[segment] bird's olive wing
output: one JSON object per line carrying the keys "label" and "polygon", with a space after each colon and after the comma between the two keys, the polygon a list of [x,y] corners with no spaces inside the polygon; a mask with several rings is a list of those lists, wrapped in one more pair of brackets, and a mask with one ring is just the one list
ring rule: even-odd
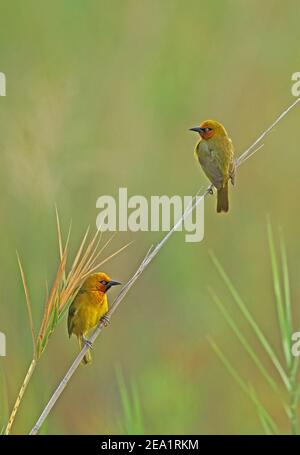
{"label": "bird's olive wing", "polygon": [[236,175],[236,163],[234,158],[233,158],[230,164],[229,173],[229,174],[231,181],[232,185],[236,184],[235,183]]}
{"label": "bird's olive wing", "polygon": [[233,144],[231,139],[229,137],[229,153],[230,151],[229,157],[230,161],[229,168],[229,176],[233,185],[235,184],[236,170],[236,161],[234,155],[234,149]]}
{"label": "bird's olive wing", "polygon": [[68,315],[68,319],[67,323],[69,338],[73,332],[74,324],[74,316],[76,312],[76,308],[73,301],[73,303],[70,305]]}

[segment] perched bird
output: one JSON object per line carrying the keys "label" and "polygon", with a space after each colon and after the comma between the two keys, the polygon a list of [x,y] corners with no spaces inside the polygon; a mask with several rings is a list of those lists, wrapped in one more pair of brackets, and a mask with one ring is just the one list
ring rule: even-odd
{"label": "perched bird", "polygon": [[[108,302],[106,292],[113,286],[122,284],[116,281],[112,281],[105,273],[94,273],[87,277],[69,308],[68,317],[68,332],[69,338],[73,332],[78,338],[80,350],[87,341],[85,337],[89,331],[97,325],[102,318],[107,325],[108,320],[105,316],[108,311]],[[91,362],[91,354],[89,349],[83,359],[82,363],[86,364]]]}
{"label": "perched bird", "polygon": [[206,175],[217,190],[217,212],[228,212],[229,208],[228,191],[228,180],[230,179],[233,185],[235,181],[236,166],[235,162],[233,144],[222,124],[214,120],[206,120],[201,123],[199,127],[195,127],[190,129],[192,131],[198,132],[201,137],[195,148],[195,154]]}

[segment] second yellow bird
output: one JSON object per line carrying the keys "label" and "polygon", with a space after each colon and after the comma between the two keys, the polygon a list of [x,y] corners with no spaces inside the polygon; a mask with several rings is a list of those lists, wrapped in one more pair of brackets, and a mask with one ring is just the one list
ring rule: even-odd
{"label": "second yellow bird", "polygon": [[235,180],[236,168],[234,156],[234,151],[232,142],[222,124],[214,120],[206,120],[197,127],[191,128],[191,130],[199,133],[201,139],[197,144],[195,148],[195,154],[206,175],[217,190],[217,212],[228,212],[229,208],[228,189],[228,184],[229,178],[234,185]]}
{"label": "second yellow bird", "polygon": [[[79,342],[80,350],[87,341],[85,338],[90,330],[94,328],[105,316],[108,311],[108,302],[106,292],[113,286],[122,284],[112,280],[104,273],[94,273],[86,278],[69,309],[68,318],[68,330],[69,336],[74,333],[77,337]],[[91,362],[91,354],[89,349],[82,360],[84,364]]]}

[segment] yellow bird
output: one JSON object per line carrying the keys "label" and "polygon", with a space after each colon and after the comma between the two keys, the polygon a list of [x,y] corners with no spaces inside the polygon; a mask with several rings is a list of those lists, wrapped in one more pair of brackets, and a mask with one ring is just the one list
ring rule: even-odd
{"label": "yellow bird", "polygon": [[[108,301],[106,292],[113,286],[122,284],[112,280],[104,273],[94,273],[86,278],[72,303],[69,308],[68,317],[68,331],[69,337],[74,333],[77,337],[79,342],[80,350],[87,341],[85,337],[89,331],[97,325],[101,319],[107,324],[110,320],[105,316],[108,311]],[[86,364],[92,361],[90,350],[88,350],[83,359],[82,363]]]}
{"label": "yellow bird", "polygon": [[217,190],[217,212],[228,212],[229,208],[228,191],[228,183],[229,178],[234,186],[236,170],[234,155],[234,151],[232,142],[222,124],[214,120],[207,120],[201,123],[199,127],[194,127],[189,130],[198,132],[201,137],[195,148],[195,154],[206,175]]}

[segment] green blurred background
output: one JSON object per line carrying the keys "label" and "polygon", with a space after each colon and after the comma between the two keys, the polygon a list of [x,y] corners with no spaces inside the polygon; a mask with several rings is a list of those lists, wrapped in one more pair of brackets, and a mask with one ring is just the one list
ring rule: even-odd
{"label": "green blurred background", "polygon": [[[3,0],[1,4],[0,27],[0,70],[7,76],[7,96],[0,99],[1,264],[0,329],[7,335],[7,357],[0,360],[7,387],[6,397],[11,408],[31,358],[32,346],[23,290],[15,254],[16,248],[22,259],[33,305],[35,326],[39,327],[45,298],[45,279],[51,284],[58,264],[58,257],[54,205],[58,205],[65,235],[71,218],[73,223],[71,245],[74,252],[88,224],[94,227],[97,214],[96,199],[103,194],[117,196],[119,187],[127,187],[129,195],[190,195],[208,183],[192,156],[196,137],[187,130],[205,118],[215,118],[225,124],[239,154],[293,101],[291,75],[299,70],[299,1],[262,1],[138,0],[63,0],[41,1]],[[300,111],[298,106],[265,141],[265,147],[239,169],[236,188],[231,189],[231,212],[225,216],[215,214],[215,197],[208,198],[205,205],[205,239],[200,243],[185,243],[183,233],[176,233],[130,292],[97,343],[93,366],[79,369],[44,426],[43,433],[118,433],[124,431],[124,416],[116,366],[122,374],[127,388],[134,386],[140,402],[143,431],[149,434],[246,433],[263,432],[253,406],[227,373],[206,339],[210,334],[226,353],[245,379],[253,384],[284,432],[289,430],[284,414],[216,308],[207,290],[210,285],[230,308],[250,340],[252,335],[233,306],[229,295],[209,257],[209,250],[214,251],[276,349],[280,350],[266,232],[266,215],[270,213],[274,227],[282,226],[286,238],[294,304],[299,301],[299,175]],[[52,337],[32,380],[12,432],[27,433],[77,352],[75,339],[69,341],[64,321]],[[110,252],[134,239],[134,244],[106,265],[105,272],[124,282],[129,278],[150,246],[161,238],[162,233],[128,233],[118,233],[112,244]]]}

